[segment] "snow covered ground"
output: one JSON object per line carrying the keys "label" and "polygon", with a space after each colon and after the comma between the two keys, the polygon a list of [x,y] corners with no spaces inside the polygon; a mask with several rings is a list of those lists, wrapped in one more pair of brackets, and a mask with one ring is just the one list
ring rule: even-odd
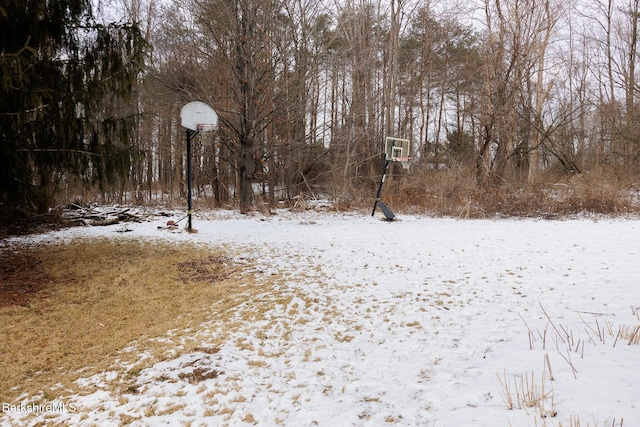
{"label": "snow covered ground", "polygon": [[[76,236],[105,235],[128,239],[172,239],[239,248],[256,260],[265,274],[280,269],[288,278],[275,290],[238,308],[235,322],[224,324],[214,318],[192,333],[203,342],[202,351],[152,365],[139,373],[135,393],[113,394],[107,386],[86,396],[60,396],[61,410],[50,412],[4,411],[0,416],[2,427],[47,421],[70,425],[95,425],[290,426],[526,426],[640,426],[640,347],[633,333],[640,324],[640,219],[504,220],[462,220],[401,215],[396,222],[384,222],[365,213],[280,212],[273,216],[244,216],[218,211],[194,218],[197,234],[157,230],[166,219],[129,225],[130,233],[115,233],[121,226],[74,228],[37,237],[43,240],[67,239]],[[79,380],[79,384],[103,384],[119,380],[112,371]],[[205,351],[223,329],[230,337],[221,347]],[[246,314],[269,307],[257,317]]]}

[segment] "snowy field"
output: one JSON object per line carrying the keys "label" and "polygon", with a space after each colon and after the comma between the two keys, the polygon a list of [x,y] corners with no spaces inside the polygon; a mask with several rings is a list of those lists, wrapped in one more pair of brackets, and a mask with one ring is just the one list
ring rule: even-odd
{"label": "snowy field", "polygon": [[[233,314],[236,321],[224,324],[214,318],[192,333],[205,345],[223,330],[231,337],[218,349],[189,354],[150,366],[138,373],[137,393],[114,394],[105,384],[119,380],[113,371],[77,382],[99,388],[88,396],[59,396],[65,410],[45,412],[6,411],[0,415],[1,426],[32,425],[44,421],[66,425],[88,425],[295,426],[436,426],[440,427],[501,426],[640,427],[640,345],[638,341],[640,318],[640,219],[503,220],[462,220],[399,215],[397,221],[386,222],[363,213],[281,212],[273,216],[241,216],[224,210],[193,218],[198,234],[157,229],[167,218],[127,225],[131,232],[116,233],[123,225],[75,228],[36,237],[45,241],[100,235],[129,239],[165,239],[240,248],[267,275],[280,270],[288,279],[260,300],[273,302],[261,316],[247,316],[260,302],[248,301]],[[186,380],[195,371],[210,374],[198,382]]]}

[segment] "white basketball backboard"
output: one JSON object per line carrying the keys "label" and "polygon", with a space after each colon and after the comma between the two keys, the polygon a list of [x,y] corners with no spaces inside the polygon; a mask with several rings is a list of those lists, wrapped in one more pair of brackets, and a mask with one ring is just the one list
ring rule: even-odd
{"label": "white basketball backboard", "polygon": [[181,125],[184,127],[193,131],[197,131],[203,129],[218,128],[218,115],[211,107],[203,102],[197,101],[193,101],[183,106],[181,110]]}
{"label": "white basketball backboard", "polygon": [[406,139],[397,138],[393,137],[387,137],[385,140],[385,156],[386,160],[391,161],[395,161],[399,158],[405,158],[409,156],[410,141]]}

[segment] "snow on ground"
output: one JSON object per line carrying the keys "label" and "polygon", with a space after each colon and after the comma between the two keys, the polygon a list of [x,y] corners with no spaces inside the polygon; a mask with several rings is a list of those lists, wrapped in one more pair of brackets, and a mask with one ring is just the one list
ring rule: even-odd
{"label": "snow on ground", "polygon": [[[60,396],[66,410],[34,413],[18,411],[2,413],[1,426],[53,421],[68,425],[149,425],[238,426],[471,426],[640,426],[640,344],[629,344],[634,327],[640,326],[640,219],[506,220],[462,220],[400,215],[399,221],[385,222],[362,213],[279,212],[274,216],[241,216],[217,211],[194,219],[197,234],[157,230],[165,219],[129,225],[130,233],[115,233],[121,225],[66,230],[41,236],[42,241],[84,236],[105,235],[129,239],[166,239],[241,248],[268,274],[275,269],[285,272],[286,279],[276,290],[238,308],[232,325],[213,319],[194,333],[203,343],[201,351],[158,363],[139,372],[135,393],[112,394],[107,386],[86,396]],[[118,380],[112,371],[79,380],[79,384],[100,384]],[[207,344],[223,331],[230,336],[223,346],[207,351]],[[261,316],[246,314],[263,309]]]}

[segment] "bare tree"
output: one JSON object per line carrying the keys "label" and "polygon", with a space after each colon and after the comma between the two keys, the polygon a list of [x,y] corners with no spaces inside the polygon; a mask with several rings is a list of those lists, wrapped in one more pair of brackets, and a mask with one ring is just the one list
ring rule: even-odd
{"label": "bare tree", "polygon": [[640,126],[637,122],[640,117],[636,108],[635,95],[638,90],[636,86],[636,63],[638,59],[638,46],[640,10],[640,0],[629,0],[623,8],[620,26],[621,40],[625,49],[621,56],[623,84],[625,106],[624,143],[622,148],[623,166],[623,171],[627,177],[630,173],[634,173],[639,169],[637,164],[640,151]]}
{"label": "bare tree", "polygon": [[535,106],[532,119],[534,125],[532,131],[533,133],[531,145],[529,151],[527,184],[531,185],[535,183],[537,176],[539,166],[539,162],[538,158],[541,144],[544,137],[543,132],[544,125],[542,116],[545,103],[548,98],[554,83],[553,79],[546,83],[545,76],[547,73],[547,52],[552,34],[560,16],[560,8],[557,4],[552,5],[550,0],[546,0],[541,4],[537,4],[541,9],[532,11],[534,15],[531,19],[534,27],[532,30],[536,39],[531,42],[536,43],[534,55],[537,64],[535,88],[534,94],[535,100]]}
{"label": "bare tree", "polygon": [[375,72],[379,69],[378,64],[379,41],[376,37],[379,23],[374,5],[364,0],[357,2],[351,0],[339,6],[339,17],[336,30],[343,43],[341,56],[348,66],[348,74],[343,74],[342,91],[348,89],[347,96],[341,97],[342,103],[341,109],[343,116],[341,128],[337,136],[341,141],[342,176],[343,190],[348,191],[348,185],[353,177],[372,176],[374,172],[375,146],[374,142],[375,128],[375,103],[377,99],[374,78]]}
{"label": "bare tree", "polygon": [[[538,153],[542,138],[542,111],[552,86],[552,82],[544,82],[547,73],[546,54],[558,16],[558,7],[548,1],[538,2],[527,0],[496,0],[486,3],[485,15],[488,38],[485,43],[484,63],[482,68],[484,109],[480,115],[483,138],[477,164],[479,182],[486,182],[489,177],[494,182],[504,182],[509,158],[516,152],[528,152],[528,180],[531,184],[535,181],[538,164]],[[524,139],[533,138],[528,144],[520,141]]]}

